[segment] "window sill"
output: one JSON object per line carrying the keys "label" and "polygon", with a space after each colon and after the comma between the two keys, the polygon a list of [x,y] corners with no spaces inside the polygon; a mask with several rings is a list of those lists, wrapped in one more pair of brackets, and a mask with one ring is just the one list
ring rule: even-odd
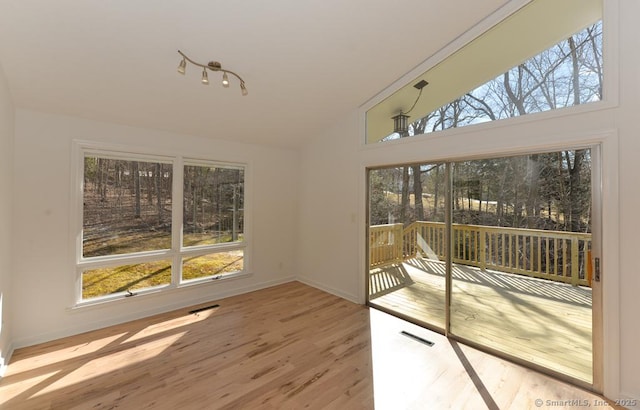
{"label": "window sill", "polygon": [[66,310],[70,311],[83,311],[87,309],[108,306],[116,302],[128,303],[127,301],[138,299],[145,296],[154,296],[169,295],[197,287],[246,278],[253,275],[249,272],[239,272],[213,277],[195,279],[180,283],[176,286],[166,286],[138,291],[134,292],[134,296],[128,296],[123,293],[87,300],[77,302]]}

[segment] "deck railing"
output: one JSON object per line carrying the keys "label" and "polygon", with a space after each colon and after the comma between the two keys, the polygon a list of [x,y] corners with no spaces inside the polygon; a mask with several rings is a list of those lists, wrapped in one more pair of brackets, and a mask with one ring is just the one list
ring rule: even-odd
{"label": "deck railing", "polygon": [[[591,234],[475,225],[452,224],[452,262],[505,272],[519,274],[577,285],[590,286],[590,276],[588,268],[591,249]],[[419,256],[435,259],[445,260],[445,223],[418,221],[404,228],[400,224],[370,226],[370,266],[374,267],[397,262]]]}
{"label": "deck railing", "polygon": [[386,225],[371,226],[369,229],[370,235],[369,251],[370,255],[369,259],[369,263],[371,267],[383,266],[388,264],[401,262],[404,260],[403,251],[403,224],[392,224]]}

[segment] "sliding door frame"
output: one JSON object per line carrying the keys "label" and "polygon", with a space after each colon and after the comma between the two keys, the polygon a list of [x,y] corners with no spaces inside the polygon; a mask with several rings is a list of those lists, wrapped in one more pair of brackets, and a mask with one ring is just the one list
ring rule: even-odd
{"label": "sliding door frame", "polygon": [[[394,165],[372,166],[365,168],[366,174],[366,245],[365,249],[366,285],[365,295],[366,305],[442,334],[451,339],[496,356],[567,382],[598,393],[604,393],[604,336],[603,291],[602,282],[605,278],[603,274],[600,281],[592,280],[592,382],[590,383],[549,368],[490,347],[451,332],[452,270],[453,266],[452,257],[452,163],[459,161],[495,158],[494,154],[468,158],[452,158],[445,160],[402,163]],[[369,296],[369,261],[370,192],[370,174],[372,170],[403,166],[408,166],[425,163],[445,165],[445,250],[446,254],[445,287],[445,327],[441,328],[394,311],[371,303]],[[595,259],[602,261],[603,211],[603,150],[602,145],[605,141],[594,141],[581,144],[572,144],[568,142],[559,146],[519,151],[510,155],[497,153],[496,155],[507,156],[526,155],[564,150],[591,149],[591,220],[592,246],[591,265],[595,267]]]}

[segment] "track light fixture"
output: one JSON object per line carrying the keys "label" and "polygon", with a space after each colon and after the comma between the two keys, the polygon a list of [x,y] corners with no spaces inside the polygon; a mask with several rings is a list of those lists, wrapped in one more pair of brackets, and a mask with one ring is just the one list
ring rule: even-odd
{"label": "track light fixture", "polygon": [[422,80],[417,83],[413,87],[419,90],[418,96],[410,109],[406,112],[400,111],[400,113],[390,118],[394,121],[394,133],[404,134],[408,132],[408,120],[410,117],[408,114],[414,109],[417,103],[421,96],[423,88],[428,85],[428,81]]}
{"label": "track light fixture", "polygon": [[248,93],[244,80],[239,75],[232,71],[223,69],[220,62],[215,61],[211,61],[206,65],[198,63],[192,60],[179,50],[177,51],[182,57],[177,70],[181,74],[185,75],[186,71],[187,60],[190,63],[203,69],[201,81],[204,84],[208,86],[209,82],[207,70],[210,70],[214,72],[222,72],[222,83],[223,87],[228,88],[229,86],[229,75],[236,77],[240,83],[241,94],[245,97]]}

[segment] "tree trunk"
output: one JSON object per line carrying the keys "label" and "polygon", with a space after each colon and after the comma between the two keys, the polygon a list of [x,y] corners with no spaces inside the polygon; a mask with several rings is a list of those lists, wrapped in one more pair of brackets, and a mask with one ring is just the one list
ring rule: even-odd
{"label": "tree trunk", "polygon": [[423,192],[422,186],[420,165],[415,165],[412,167],[413,173],[413,188],[415,204],[415,220],[420,221],[424,220]]}
{"label": "tree trunk", "polygon": [[409,224],[410,207],[409,182],[410,184],[409,167],[402,167],[402,186],[401,199],[400,220],[405,226]]}
{"label": "tree trunk", "polygon": [[162,192],[161,180],[162,176],[161,164],[157,163],[156,162],[154,176],[157,204],[158,224],[163,224],[163,215]]}
{"label": "tree trunk", "polygon": [[132,161],[132,169],[134,184],[134,193],[135,197],[134,214],[134,218],[141,218],[141,199],[140,184],[139,165],[137,161]]}
{"label": "tree trunk", "polygon": [[525,207],[527,222],[527,226],[530,230],[536,228],[536,223],[535,221],[538,215],[538,206],[539,199],[538,197],[540,172],[538,160],[538,154],[535,154],[528,156],[526,170],[527,195]]}

